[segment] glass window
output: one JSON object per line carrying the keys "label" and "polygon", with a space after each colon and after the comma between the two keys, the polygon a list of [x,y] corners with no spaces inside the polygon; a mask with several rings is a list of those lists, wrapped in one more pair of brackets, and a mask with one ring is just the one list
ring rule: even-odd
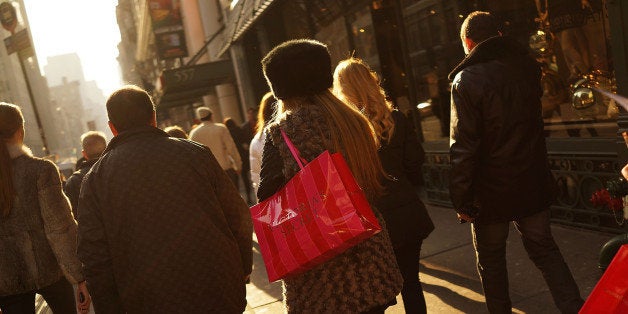
{"label": "glass window", "polygon": [[316,39],[328,45],[332,61],[332,64],[336,64],[340,61],[350,56],[350,49],[348,40],[347,29],[344,17],[339,17],[327,26],[323,27],[316,33],[315,38]]}
{"label": "glass window", "polygon": [[369,64],[374,71],[381,73],[380,68],[380,64],[373,25],[371,13],[369,5],[364,7],[364,8],[346,18],[350,21],[351,34],[355,48],[355,56],[361,58]]}
{"label": "glass window", "polygon": [[548,137],[615,137],[617,130],[616,120],[619,110],[614,102],[589,89],[595,87],[615,92],[616,85],[610,64],[608,49],[610,45],[610,36],[607,12],[601,1],[590,0],[590,7],[572,6],[566,1],[551,1],[548,7],[539,7],[539,14],[546,17],[537,29],[532,29],[528,44],[542,65],[543,72],[542,83],[543,87],[542,108]]}
{"label": "glass window", "polygon": [[467,6],[450,2],[446,3],[426,0],[405,8],[404,16],[409,42],[408,47],[422,121],[425,140],[444,140],[448,137],[449,111],[449,82],[446,78],[449,71],[464,57],[458,33],[461,22],[471,10],[491,11],[502,23],[504,34],[514,37],[532,53],[542,67],[542,113],[547,137],[616,137],[618,108],[615,103],[592,89],[594,87],[616,92],[616,84],[610,56],[610,28],[606,8],[603,0],[589,0],[584,9],[579,1],[568,0],[533,1],[486,0],[475,6]]}

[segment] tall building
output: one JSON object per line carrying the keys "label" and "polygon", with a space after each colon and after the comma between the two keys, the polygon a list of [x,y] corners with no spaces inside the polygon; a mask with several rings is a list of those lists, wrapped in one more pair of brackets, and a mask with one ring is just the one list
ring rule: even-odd
{"label": "tall building", "polygon": [[[36,156],[46,156],[42,138],[36,118],[32,100],[29,95],[26,83],[17,53],[8,54],[5,45],[0,45],[0,80],[0,101],[13,103],[21,107],[25,118],[25,125],[26,133],[25,144],[30,147]],[[25,74],[28,78],[39,115],[43,132],[46,136],[49,154],[56,154],[59,146],[59,136],[51,110],[48,86],[45,79],[41,75],[36,54],[31,51],[23,62]],[[9,1],[16,9],[18,22],[15,33],[28,29],[28,21],[22,0]],[[11,35],[8,31],[2,28],[0,34],[3,39]],[[32,50],[33,45],[32,38],[29,34],[28,41]]]}
{"label": "tall building", "polygon": [[86,123],[84,123],[84,111],[81,93],[81,83],[77,80],[69,81],[64,76],[61,83],[50,87],[53,109],[53,116],[60,130],[60,149],[59,154],[62,156],[76,156],[80,155],[81,149],[81,145],[79,141],[80,137],[86,130]]}
{"label": "tall building", "polygon": [[[44,72],[51,90],[54,91],[52,98],[55,103],[55,110],[66,110],[71,111],[74,119],[78,120],[81,126],[75,129],[85,130],[102,131],[111,136],[107,122],[108,122],[105,104],[106,100],[105,97],[95,81],[86,81],[80,58],[76,53],[70,53],[61,55],[53,56],[47,58],[47,63],[44,67]],[[60,95],[68,96],[66,92],[60,92],[68,89],[69,81],[73,87],[75,82],[78,90],[78,98],[69,98],[61,99]],[[64,130],[66,134],[74,132],[76,130]],[[78,143],[80,134],[72,140]],[[68,99],[77,103],[67,103]],[[71,148],[75,145],[73,145],[65,148]],[[78,106],[70,110],[73,106]]]}

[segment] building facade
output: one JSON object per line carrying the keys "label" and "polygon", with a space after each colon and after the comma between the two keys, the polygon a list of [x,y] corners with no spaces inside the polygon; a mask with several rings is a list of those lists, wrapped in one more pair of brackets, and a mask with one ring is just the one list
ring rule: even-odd
{"label": "building facade", "polygon": [[[70,130],[66,129],[60,130],[66,134],[77,132],[77,130],[99,131],[105,133],[110,139],[112,136],[108,126],[108,119],[105,105],[106,99],[102,91],[95,81],[86,81],[80,57],[75,53],[52,56],[47,58],[47,63],[44,67],[44,73],[51,91],[51,99],[54,103],[53,108],[55,111],[64,110],[68,112],[65,116],[72,116],[76,121],[72,123],[80,125]],[[67,97],[69,92],[64,91],[70,89],[70,85],[77,85],[79,98]],[[69,146],[64,146],[63,149],[70,152],[79,143],[80,135],[72,139],[75,143]],[[71,104],[67,103],[68,100],[77,101],[79,102]],[[73,155],[68,156],[80,157],[80,149],[78,152],[79,156]],[[59,98],[63,95],[63,99]]]}
{"label": "building facade", "polygon": [[[51,158],[58,155],[59,144],[61,139],[53,117],[53,113],[50,102],[49,90],[45,78],[41,75],[37,58],[32,47],[34,47],[32,38],[28,32],[29,27],[27,15],[22,0],[8,1],[16,8],[17,18],[17,25],[15,33],[25,30],[28,35],[28,42],[30,46],[22,56],[22,66],[17,52],[9,53],[4,44],[0,49],[0,100],[20,106],[24,115],[26,132],[25,143],[33,151],[34,155],[41,157],[47,156]],[[4,29],[0,29],[0,34],[3,39],[12,36],[10,32]],[[29,96],[26,78],[30,86],[33,97]],[[44,136],[46,140],[47,146],[44,150]],[[35,112],[37,112],[40,122],[38,123]]]}
{"label": "building facade", "polygon": [[[424,173],[428,201],[435,204],[449,205],[448,184],[449,118],[450,112],[448,72],[464,57],[459,34],[460,24],[469,13],[476,10],[490,11],[502,21],[504,34],[515,38],[530,49],[542,66],[544,93],[542,104],[551,166],[559,188],[556,202],[551,209],[554,221],[569,225],[614,232],[625,232],[625,227],[618,224],[613,211],[595,208],[589,200],[592,193],[603,186],[607,180],[617,177],[628,156],[628,150],[619,135],[628,125],[624,111],[613,102],[588,87],[597,87],[628,96],[627,36],[622,26],[628,19],[628,3],[621,1],[588,0],[589,6],[583,8],[580,0],[533,1],[527,0],[386,0],[364,1],[310,0],[221,0],[221,6],[226,22],[223,47],[216,56],[230,56],[235,69],[240,98],[248,102],[257,101],[268,90],[262,74],[260,60],[274,46],[286,40],[300,38],[314,38],[328,44],[334,62],[352,55],[366,60],[380,74],[384,88],[396,107],[413,118],[427,155]],[[579,21],[572,24],[564,23],[569,20]]]}
{"label": "building facade", "polygon": [[124,81],[141,86],[151,93],[156,103],[158,123],[160,127],[178,125],[188,130],[197,122],[193,110],[199,106],[206,106],[212,109],[216,122],[220,122],[224,118],[230,117],[240,123],[243,119],[243,105],[240,101],[232,64],[227,56],[218,57],[217,51],[221,48],[224,25],[222,11],[215,0],[181,1],[170,0],[158,1],[119,0],[117,14],[121,35],[119,60]]}
{"label": "building facade", "polygon": [[80,156],[82,149],[80,141],[80,137],[86,130],[85,116],[81,94],[81,86],[80,81],[76,80],[70,81],[64,77],[60,83],[50,87],[51,103],[53,110],[53,117],[59,129],[59,146],[58,153],[60,156],[75,157]]}

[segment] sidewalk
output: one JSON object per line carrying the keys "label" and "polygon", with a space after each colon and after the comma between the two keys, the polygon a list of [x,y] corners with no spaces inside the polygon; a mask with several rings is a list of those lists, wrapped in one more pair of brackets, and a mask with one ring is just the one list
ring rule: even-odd
{"label": "sidewalk", "polygon": [[[471,240],[469,224],[459,225],[452,209],[427,205],[428,209],[436,227],[435,231],[424,242],[421,254],[421,278],[429,313],[487,313],[484,303],[481,285],[475,266],[475,255]],[[554,305],[549,292],[540,273],[528,258],[516,231],[511,227],[507,250],[510,287],[514,313],[559,313]],[[597,267],[598,254],[601,246],[614,235],[556,225],[552,225],[552,230],[556,241],[579,286],[583,298],[589,295],[601,275],[601,271]],[[281,301],[281,286],[279,282],[269,284],[257,243],[254,243],[254,267],[251,284],[247,286],[248,314],[275,313],[283,313]],[[386,314],[399,314],[404,313],[400,295],[397,305],[389,308]]]}

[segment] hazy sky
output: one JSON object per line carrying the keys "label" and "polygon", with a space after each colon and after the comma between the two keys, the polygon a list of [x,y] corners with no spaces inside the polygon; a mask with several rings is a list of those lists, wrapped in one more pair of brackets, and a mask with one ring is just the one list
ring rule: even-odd
{"label": "hazy sky", "polygon": [[62,54],[76,52],[81,60],[86,80],[95,80],[106,96],[121,85],[119,66],[116,58],[118,54],[117,45],[121,39],[116,19],[115,8],[118,0],[24,0],[37,55],[42,70],[47,61],[47,57]]}

